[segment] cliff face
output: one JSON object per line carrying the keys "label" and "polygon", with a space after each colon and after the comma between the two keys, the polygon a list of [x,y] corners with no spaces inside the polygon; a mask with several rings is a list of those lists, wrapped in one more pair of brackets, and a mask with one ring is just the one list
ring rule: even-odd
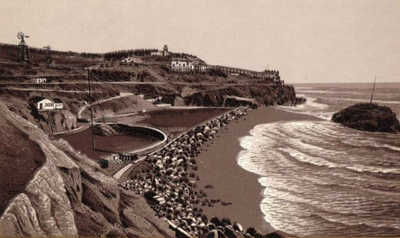
{"label": "cliff face", "polygon": [[32,180],[28,182],[23,193],[19,194],[10,201],[9,205],[1,217],[1,236],[72,236],[77,235],[77,231],[74,220],[73,212],[68,198],[65,192],[65,184],[57,168],[59,166],[78,170],[78,166],[54,146],[50,142],[47,136],[38,128],[32,124],[11,112],[2,104],[0,104],[0,112],[6,119],[10,123],[28,135],[30,140],[34,141],[39,145],[45,156],[46,160],[45,164],[37,170]]}
{"label": "cliff face", "polygon": [[75,115],[73,115],[70,111],[64,110],[60,110],[62,111],[53,111],[42,115],[43,120],[40,120],[38,123],[41,128],[48,133],[54,133],[58,132],[69,131],[75,129],[77,126],[77,119]]}
{"label": "cliff face", "polygon": [[261,85],[259,86],[233,86],[226,88],[215,90],[209,90],[205,92],[201,92],[195,93],[185,98],[184,97],[186,105],[207,106],[222,106],[224,101],[224,96],[234,96],[246,98],[252,98],[262,105],[277,105],[292,104],[296,102],[296,96],[295,91],[293,86],[287,86],[277,85],[273,86],[267,85]]}
{"label": "cliff face", "polygon": [[37,143],[45,156],[46,161],[42,167],[38,168],[32,179],[26,185],[24,190],[9,201],[8,205],[1,217],[1,237],[20,236],[145,236],[156,237],[173,235],[164,221],[156,217],[143,198],[129,192],[123,191],[117,186],[117,181],[101,172],[97,164],[86,157],[77,153],[63,140],[52,141],[38,128],[29,122],[9,111],[7,107],[0,103],[0,112],[8,122],[12,124],[27,135],[31,141]]}

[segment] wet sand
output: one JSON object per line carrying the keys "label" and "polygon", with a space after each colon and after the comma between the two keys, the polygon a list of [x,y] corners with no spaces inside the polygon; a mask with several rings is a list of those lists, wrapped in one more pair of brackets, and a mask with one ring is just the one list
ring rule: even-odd
{"label": "wet sand", "polygon": [[[314,117],[287,112],[271,107],[263,107],[258,110],[254,110],[244,117],[240,118],[237,122],[232,122],[220,132],[214,140],[209,141],[203,146],[203,150],[197,158],[198,169],[197,173],[200,177],[200,181],[197,182],[198,190],[203,189],[208,195],[208,199],[219,199],[223,201],[229,201],[233,203],[232,205],[224,206],[218,203],[213,207],[201,206],[205,213],[210,219],[213,215],[221,218],[226,217],[230,218],[232,222],[237,221],[245,228],[254,227],[264,233],[274,232],[274,229],[263,219],[263,214],[260,208],[260,204],[263,198],[261,195],[263,188],[258,182],[259,176],[243,169],[237,163],[237,157],[242,148],[240,144],[239,138],[244,136],[249,135],[250,130],[259,124],[270,123],[280,121],[309,120],[319,120]],[[205,185],[212,185],[214,189],[204,189]]]}

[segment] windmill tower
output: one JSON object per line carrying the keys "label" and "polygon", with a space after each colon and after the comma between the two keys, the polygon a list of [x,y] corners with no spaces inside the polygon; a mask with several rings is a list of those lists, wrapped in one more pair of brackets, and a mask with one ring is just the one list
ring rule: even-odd
{"label": "windmill tower", "polygon": [[18,46],[18,51],[17,60],[23,62],[29,62],[28,47],[25,42],[24,38],[29,38],[29,36],[25,36],[24,33],[20,32],[17,35],[18,39],[20,39],[21,40]]}
{"label": "windmill tower", "polygon": [[45,60],[46,66],[50,66],[52,62],[51,50],[51,46],[49,45],[42,48],[46,49]]}

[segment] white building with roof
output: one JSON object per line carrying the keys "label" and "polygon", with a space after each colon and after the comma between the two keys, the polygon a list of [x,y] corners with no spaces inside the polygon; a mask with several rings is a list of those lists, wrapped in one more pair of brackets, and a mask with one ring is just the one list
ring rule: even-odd
{"label": "white building with roof", "polygon": [[189,59],[185,58],[173,58],[171,61],[171,67],[172,71],[179,72],[189,72],[194,70],[195,69],[193,61]]}
{"label": "white building with roof", "polygon": [[37,110],[41,111],[58,110],[62,110],[64,106],[63,102],[59,99],[58,98],[54,99],[42,97],[36,97],[31,100]]}

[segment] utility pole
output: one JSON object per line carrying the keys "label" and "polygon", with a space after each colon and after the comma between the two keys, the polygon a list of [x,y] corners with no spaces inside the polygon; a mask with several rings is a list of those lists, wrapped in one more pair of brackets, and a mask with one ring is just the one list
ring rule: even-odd
{"label": "utility pole", "polygon": [[95,150],[95,146],[94,133],[93,128],[94,130],[93,113],[92,104],[91,100],[92,96],[91,86],[90,77],[90,69],[88,69],[88,77],[89,93],[89,104],[91,115],[91,132],[92,146],[93,150]]}
{"label": "utility pole", "polygon": [[372,92],[370,102],[370,104],[372,104],[374,91],[377,77],[375,75],[375,79]]}

